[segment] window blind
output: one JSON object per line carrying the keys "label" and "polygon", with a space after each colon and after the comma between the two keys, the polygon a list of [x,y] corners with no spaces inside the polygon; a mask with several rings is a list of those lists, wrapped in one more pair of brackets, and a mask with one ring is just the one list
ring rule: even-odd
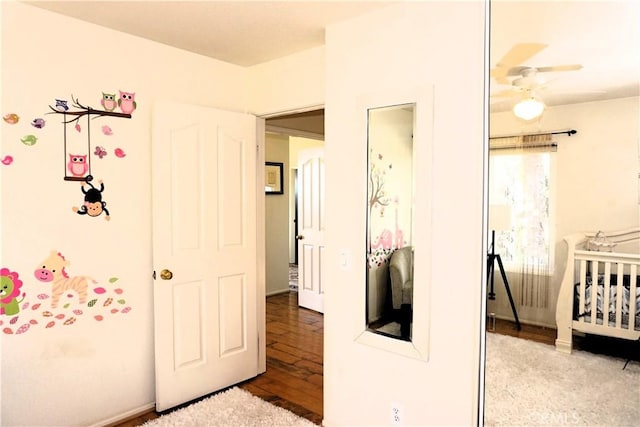
{"label": "window blind", "polygon": [[489,137],[489,149],[497,153],[503,153],[520,151],[541,152],[553,152],[557,151],[557,144],[553,139],[553,134],[549,133],[547,134],[521,135],[498,137]]}

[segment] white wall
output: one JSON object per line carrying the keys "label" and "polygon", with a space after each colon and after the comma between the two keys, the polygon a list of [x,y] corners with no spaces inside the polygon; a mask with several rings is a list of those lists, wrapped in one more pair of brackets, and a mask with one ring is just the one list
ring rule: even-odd
{"label": "white wall", "polygon": [[[15,161],[9,166],[0,165],[2,204],[2,266],[18,272],[30,306],[22,310],[15,325],[4,314],[2,328],[16,329],[31,320],[36,321],[25,334],[2,334],[2,425],[88,425],[134,410],[154,402],[153,312],[152,285],[150,154],[151,109],[156,100],[173,100],[239,111],[247,110],[246,93],[247,70],[55,14],[20,3],[2,1],[2,113],[18,113],[22,120],[13,126],[1,121],[2,135],[1,157],[12,155]],[[105,146],[109,154],[101,160],[92,155],[92,173],[103,181],[111,220],[76,215],[71,209],[83,201],[79,183],[63,181],[63,140],[59,115],[44,115],[55,98],[78,97],[80,101],[98,108],[101,93],[120,90],[136,92],[137,109],[131,119],[98,118],[92,126],[92,141]],[[132,307],[128,314],[113,314],[101,307],[88,308],[71,299],[69,308],[50,309],[50,299],[40,301],[36,295],[50,293],[50,285],[35,280],[33,271],[52,249],[62,252],[70,261],[69,275],[90,275],[110,290],[119,287],[124,304],[114,302],[110,307]],[[44,328],[50,320],[43,311],[66,315],[51,328]],[[30,147],[19,142],[25,134],[37,134],[38,142]],[[36,130],[28,123],[36,117],[45,117],[45,128]],[[99,132],[103,124],[110,125],[115,134],[108,137]],[[112,150],[121,146],[128,155],[118,159]],[[93,318],[94,310],[104,313],[101,323]],[[71,317],[77,318],[74,324],[62,325]],[[110,276],[119,278],[113,285],[108,282]],[[82,314],[71,313],[81,308]]]}
{"label": "white wall", "polygon": [[[550,182],[556,198],[553,228],[554,235],[555,265],[550,288],[550,305],[548,310],[520,311],[519,315],[523,321],[555,327],[555,309],[560,283],[565,266],[566,246],[562,240],[564,236],[577,232],[602,230],[606,232],[640,226],[640,208],[638,174],[640,170],[638,147],[640,136],[640,97],[626,98],[553,107],[548,107],[540,120],[530,124],[525,124],[510,112],[492,114],[490,118],[491,135],[500,135],[571,129],[578,130],[574,136],[559,135],[554,139],[558,143],[555,181]],[[497,300],[489,304],[488,309],[503,317],[512,318],[511,310],[500,278],[496,280]]]}
{"label": "white wall", "polygon": [[248,86],[252,101],[252,108],[251,112],[259,116],[298,110],[307,110],[311,107],[320,107],[324,105],[325,93],[325,56],[324,45],[271,61],[256,65],[248,69],[249,75],[249,82]]}
{"label": "white wall", "polygon": [[[485,262],[482,245],[483,177],[483,45],[484,5],[480,2],[409,2],[393,6],[329,27],[326,38],[326,123],[325,146],[327,186],[327,248],[325,310],[324,425],[390,425],[390,402],[396,402],[403,407],[403,425],[473,425],[476,419],[479,355],[482,266]],[[429,361],[423,362],[355,342],[355,325],[360,324],[364,331],[364,309],[365,263],[366,153],[366,132],[357,100],[376,92],[405,90],[433,84],[434,95],[432,139],[426,136],[415,144],[432,144],[432,163],[421,163],[433,182],[416,182],[423,204],[430,206],[431,224],[421,226],[429,232],[415,239],[417,265],[432,265],[425,281],[415,285],[428,287],[430,295]],[[342,249],[351,252],[353,263],[350,269],[339,269],[339,253]]]}
{"label": "white wall", "polygon": [[289,163],[289,136],[266,133],[266,140],[265,161],[283,163],[283,194],[275,194],[267,195],[265,200],[266,234],[266,295],[270,295],[288,291],[288,259],[289,237],[289,206],[288,201],[290,190],[287,174]]}

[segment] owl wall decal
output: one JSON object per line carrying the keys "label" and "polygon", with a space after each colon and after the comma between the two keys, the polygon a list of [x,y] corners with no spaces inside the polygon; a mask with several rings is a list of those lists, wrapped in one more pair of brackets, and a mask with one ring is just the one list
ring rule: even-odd
{"label": "owl wall decal", "polygon": [[87,155],[79,155],[69,154],[69,161],[67,167],[69,171],[73,176],[77,177],[81,177],[85,175],[88,171]]}
{"label": "owl wall decal", "polygon": [[56,103],[55,105],[55,109],[60,112],[65,112],[69,110],[68,104],[67,100],[55,99]]}
{"label": "owl wall decal", "polygon": [[131,93],[127,92],[119,91],[120,97],[118,100],[118,105],[123,113],[130,114],[136,109],[137,105],[135,101],[135,93]]}
{"label": "owl wall decal", "polygon": [[110,112],[114,110],[117,106],[116,99],[115,100],[116,94],[110,94],[102,92],[102,98],[100,102],[105,111],[109,111]]}

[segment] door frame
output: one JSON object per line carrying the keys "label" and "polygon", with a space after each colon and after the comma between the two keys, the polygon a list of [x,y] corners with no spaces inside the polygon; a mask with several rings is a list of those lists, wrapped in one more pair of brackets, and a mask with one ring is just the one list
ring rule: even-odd
{"label": "door frame", "polygon": [[257,170],[256,177],[256,183],[257,187],[256,196],[256,236],[257,240],[256,245],[256,253],[257,257],[256,264],[256,295],[257,299],[256,303],[258,334],[258,374],[266,372],[266,227],[265,192],[262,190],[265,185],[265,177],[263,172],[265,161],[265,118],[256,115],[256,166]]}

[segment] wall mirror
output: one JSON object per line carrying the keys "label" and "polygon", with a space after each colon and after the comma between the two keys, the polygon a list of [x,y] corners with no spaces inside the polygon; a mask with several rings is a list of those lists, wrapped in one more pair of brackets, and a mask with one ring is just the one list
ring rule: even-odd
{"label": "wall mirror", "polygon": [[412,229],[414,210],[414,147],[413,140],[416,108],[414,103],[403,104],[367,109],[367,171],[368,175],[366,247],[366,323],[368,331],[385,336],[405,341],[412,341],[414,256]]}
{"label": "wall mirror", "polygon": [[[488,152],[487,189],[490,243],[492,230],[496,230],[496,245],[502,258],[520,322],[527,327],[527,334],[517,334],[515,318],[502,278],[496,275],[496,296],[492,301],[487,294],[486,307],[488,312],[486,342],[484,419],[485,425],[560,424],[618,425],[625,423],[615,417],[629,416],[629,412],[609,410],[601,402],[588,421],[583,411],[569,409],[574,402],[588,402],[592,395],[581,387],[582,379],[594,376],[587,363],[576,363],[576,349],[586,358],[597,357],[599,367],[613,363],[606,380],[617,389],[625,389],[623,363],[619,364],[615,354],[637,354],[637,342],[609,329],[607,325],[624,324],[613,307],[624,307],[625,298],[615,300],[618,291],[606,292],[602,283],[611,276],[602,270],[611,258],[590,265],[596,276],[598,315],[609,312],[609,319],[599,331],[583,334],[573,328],[573,323],[584,319],[586,310],[573,302],[595,291],[580,292],[575,286],[589,270],[579,270],[589,257],[577,261],[568,255],[569,247],[563,238],[582,232],[611,232],[640,226],[637,189],[640,164],[638,149],[640,138],[640,40],[637,19],[640,7],[638,2],[524,2],[493,1],[491,5],[489,60],[487,65],[490,100],[489,130],[491,136],[536,134],[546,131],[576,129],[576,135],[553,134],[556,149],[541,151],[525,145],[509,152],[494,145]],[[535,69],[575,64],[562,70],[540,72],[537,76],[544,80],[544,90],[539,93],[545,105],[543,115],[529,121],[516,117],[512,108],[521,98],[498,96],[506,90],[517,89],[521,75],[495,78],[497,64],[503,64],[505,56],[513,67]],[[504,406],[505,385],[516,394],[524,390],[533,395],[532,383],[544,373],[546,381],[534,408],[523,393]],[[533,340],[549,344],[548,351],[541,352],[536,365],[509,355],[532,354]],[[562,351],[575,350],[568,358],[570,370],[560,364],[554,344]],[[637,256],[638,252],[619,246],[612,251],[624,253],[623,257]],[[507,221],[498,220],[494,227],[491,219],[500,217],[507,205]],[[572,263],[575,269],[564,281],[564,274]],[[521,338],[511,339],[507,334],[516,334]],[[623,267],[623,259],[614,262]],[[606,52],[606,62],[599,52]]]}

